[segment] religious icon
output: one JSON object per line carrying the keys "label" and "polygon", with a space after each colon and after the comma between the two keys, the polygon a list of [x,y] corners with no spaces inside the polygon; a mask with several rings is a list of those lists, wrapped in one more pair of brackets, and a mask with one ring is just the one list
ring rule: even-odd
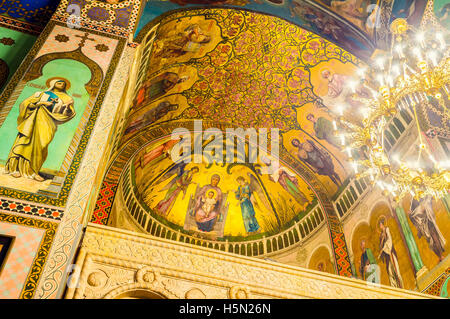
{"label": "religious icon", "polygon": [[447,28],[450,28],[450,3],[446,3],[448,4],[444,4],[441,9],[437,12],[436,13],[437,18],[442,25]]}
{"label": "religious icon", "polygon": [[178,109],[178,104],[173,104],[167,101],[161,102],[155,107],[146,112],[130,123],[126,130],[125,129],[124,135],[126,135],[138,131],[142,128],[157,121],[162,118],[170,112]]}
{"label": "religious icon", "polygon": [[184,29],[184,31],[177,34],[177,35],[166,40],[161,41],[160,45],[158,41],[154,43],[159,47],[155,51],[154,58],[176,58],[186,54],[190,52],[196,52],[200,49],[202,45],[209,43],[211,41],[211,37],[204,32],[199,25],[193,24]]}
{"label": "religious icon", "polygon": [[70,82],[63,78],[51,78],[47,82],[48,90],[43,92],[37,92],[33,95],[22,102],[19,107],[18,126],[18,135],[10,151],[5,167],[5,174],[9,174],[14,177],[27,177],[41,182],[45,179],[39,175],[40,170],[48,155],[48,147],[55,135],[58,125],[65,123],[72,119],[75,115],[74,102],[73,98],[66,93],[70,86]]}
{"label": "religious icon", "polygon": [[[240,206],[245,229],[249,233],[260,232],[260,226],[255,216],[255,212],[253,204],[257,207],[256,200],[253,194],[254,194],[255,189],[252,189],[251,185],[244,177],[240,176],[235,180],[238,182],[239,186],[235,193],[236,197],[240,202]],[[248,174],[252,177],[254,175]]]}
{"label": "religious icon", "polygon": [[138,109],[146,104],[155,100],[164,95],[178,84],[186,81],[190,77],[186,76],[180,77],[179,75],[173,72],[165,72],[149,80],[145,81],[139,89],[133,103],[133,108]]}
{"label": "religious icon", "polygon": [[4,265],[6,260],[12,244],[14,239],[13,237],[5,236],[0,235],[0,273]]}
{"label": "religious icon", "polygon": [[425,237],[431,250],[438,256],[440,262],[443,260],[444,249],[446,242],[436,222],[435,214],[432,207],[432,200],[431,196],[428,196],[419,200],[413,198],[411,202],[410,210],[408,211],[408,215],[411,221],[417,230],[418,238]]}
{"label": "religious icon", "polygon": [[155,211],[162,216],[167,216],[174,204],[180,192],[183,192],[183,199],[186,194],[187,188],[192,182],[193,175],[199,172],[199,168],[195,166],[188,170],[184,170],[184,165],[183,168],[179,170],[172,170],[166,173],[164,177],[158,182],[160,183],[165,180],[169,177],[176,175],[161,191],[167,190],[165,197],[154,208]]}
{"label": "religious icon", "polygon": [[339,175],[335,172],[333,163],[330,154],[324,150],[320,149],[313,141],[308,139],[303,144],[297,139],[292,139],[291,144],[298,149],[297,153],[297,157],[310,168],[316,173],[320,175],[324,175],[329,177],[335,185],[339,187],[342,183]]}
{"label": "religious icon", "polygon": [[99,1],[109,4],[118,4],[126,0],[99,0]]}
{"label": "religious icon", "polygon": [[327,94],[320,97],[315,103],[317,107],[325,107],[330,111],[333,116],[338,117],[342,113],[347,121],[357,124],[362,124],[362,113],[357,111],[361,105],[357,98],[370,98],[371,94],[370,90],[359,82],[355,87],[351,87],[350,83],[351,81],[350,76],[334,73],[327,69],[326,69],[321,72],[322,79],[326,81],[328,87]]}
{"label": "religious icon", "polygon": [[391,286],[399,288],[403,288],[403,281],[401,275],[396,251],[393,244],[393,240],[388,226],[386,226],[386,222],[384,216],[379,219],[378,225],[380,232],[380,244],[379,242],[380,249],[380,253],[378,259],[381,259],[385,264]]}
{"label": "religious icon", "polygon": [[326,118],[321,116],[316,118],[313,113],[309,113],[306,118],[313,123],[314,127],[313,126],[315,135],[318,139],[325,140],[330,144],[334,146],[340,150],[340,145],[338,137],[332,133],[335,131],[332,122]]}
{"label": "religious icon", "polygon": [[[280,184],[300,205],[304,205],[310,202],[305,195],[300,189],[299,183],[297,178],[295,174],[284,166],[277,166],[273,171],[273,173],[269,174],[269,178],[272,182]],[[271,164],[271,160],[267,157],[263,155],[261,158],[262,161],[269,166]]]}
{"label": "religious icon", "polygon": [[0,90],[6,84],[9,74],[9,68],[7,64],[4,60],[0,59]]}
{"label": "religious icon", "polygon": [[184,229],[188,230],[193,228],[193,222],[195,221],[196,226],[199,231],[207,233],[215,231],[216,236],[223,236],[223,229],[229,205],[227,202],[227,198],[228,194],[223,192],[221,188],[218,185],[220,181],[220,175],[216,174],[212,174],[210,184],[201,187],[197,186],[196,192],[193,196],[191,195],[185,222]]}

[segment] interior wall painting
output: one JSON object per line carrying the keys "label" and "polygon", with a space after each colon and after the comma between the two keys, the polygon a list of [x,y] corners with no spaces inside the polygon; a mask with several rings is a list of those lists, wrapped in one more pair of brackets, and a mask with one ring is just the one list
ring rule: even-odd
{"label": "interior wall painting", "polygon": [[361,58],[369,58],[375,47],[373,39],[373,21],[377,16],[379,7],[375,1],[321,1],[289,0],[228,0],[212,1],[190,0],[149,0],[145,6],[135,34],[138,35],[145,25],[162,14],[176,9],[195,8],[208,6],[221,7],[233,7],[256,12],[267,13],[284,19],[316,33],[328,40],[337,44]]}
{"label": "interior wall painting", "polygon": [[[439,264],[448,258],[450,237],[449,233],[450,217],[442,201],[436,201],[429,198],[418,200],[406,197],[401,204],[405,214],[407,226],[411,231],[412,237],[403,235],[398,216],[396,212],[388,203],[383,201],[375,205],[367,217],[368,221],[361,221],[352,228],[351,233],[345,235],[351,239],[354,266],[358,278],[376,284],[383,284],[406,289],[417,289],[415,282],[418,270],[410,256],[410,252],[407,247],[416,246],[418,250],[417,254],[421,261],[421,267],[429,272],[434,270]],[[414,241],[414,245],[407,241]],[[426,275],[422,272],[421,276]]]}
{"label": "interior wall painting", "polygon": [[403,240],[397,223],[387,203],[383,202],[376,205],[368,215],[368,221],[362,221],[353,228],[351,236],[351,242],[355,269],[358,278],[369,282],[373,284],[381,284],[399,288],[410,289],[415,290],[415,275],[414,270],[410,262],[406,244]]}
{"label": "interior wall painting", "polygon": [[[234,163],[226,164],[208,163],[205,157],[203,163],[186,163],[182,160],[174,163],[169,155],[178,141],[168,137],[147,145],[131,160],[129,172],[122,178],[130,180],[132,190],[141,206],[157,220],[176,230],[208,238],[227,238],[237,240],[262,237],[264,235],[276,233],[296,220],[300,219],[317,204],[317,200],[309,185],[290,168],[282,165],[271,174],[262,174],[262,167],[267,166],[267,154],[262,156],[262,161],[255,163]],[[121,214],[125,211],[131,211],[129,204],[116,199],[114,211]],[[110,226],[124,226],[115,224],[114,218],[110,218]],[[121,182],[127,184],[127,180]]]}
{"label": "interior wall painting", "polygon": [[0,181],[4,192],[9,193],[13,190],[21,191],[53,197],[57,197],[85,127],[87,123],[99,89],[107,70],[111,58],[117,44],[116,40],[88,34],[80,30],[75,30],[56,25],[24,75],[18,86],[21,90],[3,104],[0,120],[0,133],[3,141],[0,146]]}
{"label": "interior wall painting", "polygon": [[[235,124],[244,127],[266,128],[275,127],[280,129],[283,147],[308,170],[314,173],[324,185],[328,194],[332,196],[343,187],[351,171],[346,162],[348,154],[341,150],[339,138],[333,135],[333,121],[339,114],[336,105],[347,105],[344,116],[352,122],[363,117],[355,93],[350,87],[352,75],[362,63],[345,51],[312,33],[275,17],[229,9],[200,9],[183,12],[179,12],[173,17],[160,21],[153,44],[142,52],[137,83],[123,134],[123,144],[141,131],[165,122],[184,119],[201,119]],[[357,91],[356,95],[368,94],[362,85]]]}
{"label": "interior wall painting", "polygon": [[442,261],[449,258],[450,244],[450,215],[441,200],[437,201],[428,197],[419,201],[410,197],[403,200],[402,206],[406,214],[409,226],[412,232],[423,263],[430,271]]}
{"label": "interior wall painting", "polygon": [[308,268],[309,269],[317,270],[323,272],[335,274],[335,268],[332,260],[331,253],[329,247],[322,245],[315,249],[311,256],[309,257]]}

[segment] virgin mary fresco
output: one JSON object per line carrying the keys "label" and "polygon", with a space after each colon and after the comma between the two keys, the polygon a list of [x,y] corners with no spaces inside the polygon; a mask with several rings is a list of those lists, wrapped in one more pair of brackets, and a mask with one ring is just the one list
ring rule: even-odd
{"label": "virgin mary fresco", "polygon": [[5,173],[17,178],[22,177],[30,178],[40,182],[45,180],[39,174],[40,170],[48,155],[48,147],[55,135],[58,125],[65,123],[72,119],[75,115],[74,102],[73,98],[65,92],[70,86],[70,82],[62,78],[52,78],[47,81],[48,91],[37,92],[33,95],[25,99],[19,106],[19,115],[17,121],[18,134],[8,156],[5,167]]}

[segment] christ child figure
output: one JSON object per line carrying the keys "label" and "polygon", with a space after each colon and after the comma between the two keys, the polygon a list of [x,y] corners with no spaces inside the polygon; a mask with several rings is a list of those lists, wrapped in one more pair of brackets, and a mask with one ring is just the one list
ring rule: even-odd
{"label": "christ child figure", "polygon": [[203,196],[202,198],[202,202],[203,202],[202,208],[205,213],[205,217],[208,217],[209,215],[214,209],[217,202],[214,191],[209,191],[207,194],[207,196]]}

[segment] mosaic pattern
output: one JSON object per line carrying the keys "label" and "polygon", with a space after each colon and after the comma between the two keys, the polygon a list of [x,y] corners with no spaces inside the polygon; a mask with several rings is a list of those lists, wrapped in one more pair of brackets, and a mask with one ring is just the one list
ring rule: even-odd
{"label": "mosaic pattern", "polygon": [[29,215],[43,217],[55,220],[61,220],[64,215],[64,210],[51,207],[47,207],[25,202],[17,201],[12,200],[4,198],[0,198],[0,209],[11,212],[21,213]]}
{"label": "mosaic pattern", "polygon": [[45,26],[56,9],[60,0],[42,0],[38,1],[30,0],[3,0],[0,5],[0,15],[4,15],[31,23],[36,24],[42,27]]}
{"label": "mosaic pattern", "polygon": [[11,215],[0,212],[0,233],[14,238],[11,249],[6,261],[6,264],[0,275],[0,298],[14,299],[21,298],[28,299],[32,298],[41,274],[57,227],[57,224],[40,220]]}
{"label": "mosaic pattern", "polygon": [[14,30],[18,31],[35,35],[39,35],[42,30],[42,27],[38,25],[32,24],[17,20],[4,16],[0,15],[0,26],[1,26]]}
{"label": "mosaic pattern", "polygon": [[67,0],[62,0],[53,18],[62,22],[66,22],[73,10],[79,11],[79,18],[76,19],[82,27],[123,37],[127,37],[129,33],[133,30],[137,20],[141,1],[139,0],[130,0],[118,1],[118,3],[111,3],[103,1],[68,0]]}
{"label": "mosaic pattern", "polygon": [[449,286],[447,283],[447,291],[445,292],[442,291],[443,285],[450,277],[450,268],[447,268],[445,272],[438,277],[431,285],[424,290],[423,289],[423,293],[426,293],[431,295],[444,297],[444,293],[445,294],[447,295],[445,297],[449,298],[448,292]]}

